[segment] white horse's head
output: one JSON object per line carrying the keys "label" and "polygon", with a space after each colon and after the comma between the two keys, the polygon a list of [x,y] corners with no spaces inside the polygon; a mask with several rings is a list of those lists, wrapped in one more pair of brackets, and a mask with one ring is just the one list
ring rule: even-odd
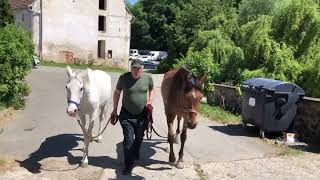
{"label": "white horse's head", "polygon": [[79,73],[77,74],[74,72],[72,70],[68,65],[67,68],[67,73],[69,77],[69,79],[66,86],[67,94],[67,99],[68,105],[67,112],[69,116],[75,117],[78,110],[79,110],[80,106],[80,102],[82,98],[84,90],[85,82],[85,81],[89,82],[87,81],[91,78],[85,78],[90,76],[92,70],[88,68],[86,72],[84,73]]}

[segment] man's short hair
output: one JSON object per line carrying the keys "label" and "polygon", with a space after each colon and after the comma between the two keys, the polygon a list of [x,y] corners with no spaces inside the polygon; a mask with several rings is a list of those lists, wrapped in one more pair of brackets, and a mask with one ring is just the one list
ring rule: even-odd
{"label": "man's short hair", "polygon": [[134,59],[133,61],[132,59],[131,67],[136,67],[140,68],[143,67],[143,63],[144,65],[143,61],[142,61],[138,59]]}

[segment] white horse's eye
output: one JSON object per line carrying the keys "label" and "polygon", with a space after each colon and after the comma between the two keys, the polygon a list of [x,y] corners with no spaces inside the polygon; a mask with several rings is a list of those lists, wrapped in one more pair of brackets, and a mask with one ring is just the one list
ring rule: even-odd
{"label": "white horse's eye", "polygon": [[66,85],[66,90],[68,88]]}
{"label": "white horse's eye", "polygon": [[82,89],[84,88],[80,88],[80,91],[84,90]]}

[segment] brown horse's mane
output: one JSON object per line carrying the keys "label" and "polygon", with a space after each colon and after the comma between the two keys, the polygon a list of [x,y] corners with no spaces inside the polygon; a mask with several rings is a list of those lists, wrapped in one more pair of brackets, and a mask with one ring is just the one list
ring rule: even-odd
{"label": "brown horse's mane", "polygon": [[173,77],[173,82],[171,86],[171,92],[178,92],[176,93],[171,93],[170,95],[173,99],[178,95],[183,95],[180,93],[187,93],[191,91],[194,87],[196,90],[200,90],[201,86],[199,80],[188,71],[185,67],[180,67],[182,68],[178,69]]}

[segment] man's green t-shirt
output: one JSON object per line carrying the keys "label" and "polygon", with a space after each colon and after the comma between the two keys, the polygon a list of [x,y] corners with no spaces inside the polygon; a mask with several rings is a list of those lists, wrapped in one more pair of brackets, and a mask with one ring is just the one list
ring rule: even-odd
{"label": "man's green t-shirt", "polygon": [[122,74],[119,78],[116,88],[120,90],[123,90],[123,94],[122,105],[126,110],[133,114],[137,114],[141,113],[143,109],[146,105],[148,96],[148,90],[152,90],[154,86],[153,81],[151,74],[145,73],[138,79],[134,79],[131,74],[131,72],[127,72],[127,73]]}

